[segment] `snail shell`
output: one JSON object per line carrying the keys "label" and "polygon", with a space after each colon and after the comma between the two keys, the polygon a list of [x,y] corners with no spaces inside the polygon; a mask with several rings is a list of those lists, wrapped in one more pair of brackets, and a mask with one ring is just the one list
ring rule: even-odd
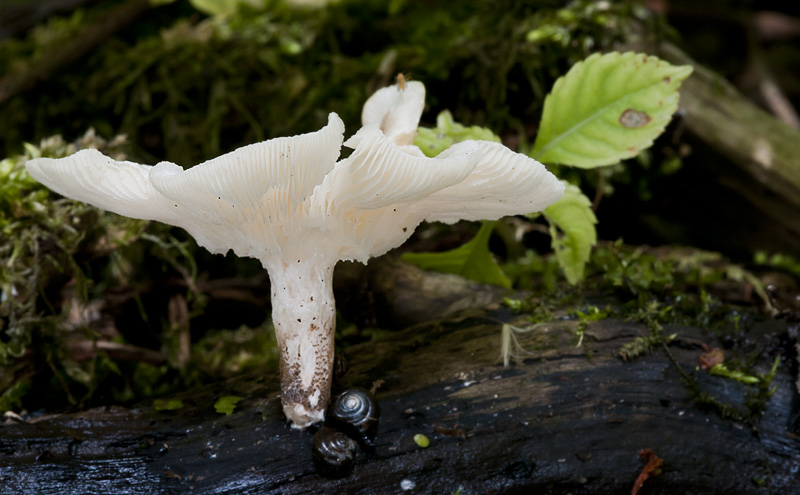
{"label": "snail shell", "polygon": [[315,466],[320,473],[331,476],[343,476],[352,471],[357,447],[357,442],[344,433],[333,428],[326,426],[317,431],[313,438],[313,458]]}
{"label": "snail shell", "polygon": [[355,432],[367,442],[373,440],[377,431],[380,414],[380,407],[378,402],[368,391],[358,388],[350,388],[338,395],[335,399],[330,409],[330,415],[334,421],[348,426],[346,428]]}

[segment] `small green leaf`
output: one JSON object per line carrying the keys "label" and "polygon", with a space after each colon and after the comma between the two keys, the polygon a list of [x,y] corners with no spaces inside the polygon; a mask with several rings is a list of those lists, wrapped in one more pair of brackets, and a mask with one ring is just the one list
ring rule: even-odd
{"label": "small green leaf", "polygon": [[88,387],[92,381],[92,375],[77,362],[70,359],[64,359],[61,363],[66,374],[72,379]]}
{"label": "small green leaf", "polygon": [[419,127],[414,143],[417,146],[429,157],[434,157],[452,145],[459,142],[467,140],[479,140],[500,142],[500,138],[487,128],[476,126],[467,127],[454,121],[452,114],[447,110],[443,110],[437,117],[437,127],[432,129],[423,127]]}
{"label": "small green leaf", "polygon": [[540,128],[531,155],[539,161],[589,168],[613,164],[622,159],[634,156],[641,150],[651,145],[653,141],[663,130],[677,109],[680,83],[693,71],[692,66],[674,66],[656,57],[630,52],[622,54],[615,52],[603,55],[595,54],[574,65],[567,74],[557,80],[545,101]]}
{"label": "small green leaf", "polygon": [[225,396],[216,401],[214,406],[217,413],[228,415],[232,414],[236,406],[236,404],[242,400],[242,398],[237,396]]}
{"label": "small green leaf", "polygon": [[709,373],[713,375],[731,379],[747,384],[757,384],[761,382],[760,378],[756,376],[748,374],[739,370],[732,370],[728,368],[720,362],[709,369]]}
{"label": "small green leaf", "polygon": [[25,379],[21,379],[5,390],[0,397],[0,415],[16,407],[21,406],[21,399],[29,392],[32,387],[30,381]]}
{"label": "small green leaf", "polygon": [[422,434],[415,434],[413,438],[415,442],[419,447],[423,448],[427,448],[430,444],[428,437]]}
{"label": "small green leaf", "polygon": [[401,260],[425,270],[431,270],[446,273],[453,273],[481,283],[497,285],[507,288],[511,287],[510,281],[497,264],[492,256],[488,246],[492,230],[495,222],[482,222],[481,227],[473,239],[458,248],[449,251],[438,253],[404,253]]}
{"label": "small green leaf", "polygon": [[30,143],[24,142],[23,145],[27,155],[32,159],[41,157],[41,150],[34,145]]}
{"label": "small green leaf", "polygon": [[181,409],[184,406],[181,400],[177,399],[155,399],[153,405],[154,409],[157,411],[168,411]]}
{"label": "small green leaf", "polygon": [[[544,216],[550,223],[551,243],[559,263],[562,268],[569,283],[575,284],[583,279],[585,266],[590,256],[592,246],[598,241],[595,226],[597,219],[591,208],[591,202],[581,191],[577,186],[565,182],[566,187],[565,192],[561,199],[544,210]],[[564,233],[561,237],[558,233],[559,229]]]}

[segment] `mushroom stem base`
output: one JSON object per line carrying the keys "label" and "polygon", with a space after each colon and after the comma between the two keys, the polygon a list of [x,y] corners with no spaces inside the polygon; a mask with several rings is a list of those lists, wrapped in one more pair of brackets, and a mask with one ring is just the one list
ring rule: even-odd
{"label": "mushroom stem base", "polygon": [[298,261],[294,264],[268,267],[271,282],[272,314],[280,355],[282,407],[293,428],[303,429],[314,423],[324,420],[325,409],[330,396],[334,353],[335,303],[332,288],[332,278],[333,266],[322,266]]}

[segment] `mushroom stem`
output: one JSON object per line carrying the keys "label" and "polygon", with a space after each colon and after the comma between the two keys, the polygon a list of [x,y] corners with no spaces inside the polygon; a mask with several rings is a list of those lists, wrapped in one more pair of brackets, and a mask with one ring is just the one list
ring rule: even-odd
{"label": "mushroom stem", "polygon": [[314,423],[322,421],[330,394],[334,353],[335,305],[332,287],[333,264],[309,262],[298,260],[292,263],[279,263],[267,266],[270,277],[272,304],[272,317],[280,352],[281,390],[282,405],[285,415],[292,423],[292,427],[302,429]]}

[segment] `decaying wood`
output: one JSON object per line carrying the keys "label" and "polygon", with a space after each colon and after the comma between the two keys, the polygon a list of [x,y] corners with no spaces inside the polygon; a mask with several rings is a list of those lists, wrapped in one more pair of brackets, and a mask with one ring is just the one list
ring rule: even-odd
{"label": "decaying wood", "polygon": [[657,55],[672,63],[693,65],[695,71],[683,82],[680,92],[681,117],[689,131],[731,161],[715,168],[721,185],[738,192],[773,225],[773,230],[780,231],[785,248],[800,252],[800,165],[797,159],[800,154],[800,131],[780,121],[750,101],[721,76],[697,63],[675,46],[666,41],[656,45],[642,43],[625,47]]}
{"label": "decaying wood", "polygon": [[368,316],[369,320],[365,324],[383,328],[402,329],[415,324],[446,316],[464,309],[485,306],[502,302],[504,296],[511,295],[510,291],[498,287],[482,285],[455,275],[429,273],[404,264],[389,255],[364,265],[359,263],[341,263],[337,266],[334,279],[334,287],[338,309],[350,314],[355,318]]}
{"label": "decaying wood", "polygon": [[[383,412],[374,452],[361,452],[353,473],[339,480],[318,476],[311,461],[311,432],[294,431],[284,426],[276,376],[245,376],[180,396],[185,406],[176,412],[155,412],[149,403],[133,408],[109,407],[76,414],[7,419],[0,427],[0,493],[76,494],[83,493],[169,494],[176,493],[282,494],[319,493],[387,494],[398,493],[462,494],[561,493],[584,494],[629,493],[645,463],[636,452],[650,448],[663,462],[660,474],[645,481],[640,494],[717,494],[792,493],[800,484],[797,463],[800,443],[797,421],[800,403],[794,384],[793,349],[783,320],[743,315],[738,326],[716,333],[721,340],[763,344],[755,368],[764,373],[777,355],[784,359],[773,382],[775,392],[757,424],[723,418],[719,410],[704,408],[695,403],[679,373],[696,374],[699,388],[734,410],[744,409],[749,386],[696,369],[705,343],[715,344],[703,329],[679,326],[665,327],[664,332],[678,334],[668,347],[674,363],[663,348],[626,363],[617,354],[622,345],[649,332],[643,324],[609,319],[588,324],[581,347],[575,346],[579,322],[559,310],[554,321],[517,337],[529,353],[506,369],[499,361],[502,320],[524,328],[529,321],[492,302],[501,294],[489,288],[488,307],[470,307],[455,314],[421,323],[378,340],[346,349],[350,369],[335,387],[358,386],[375,390]],[[396,263],[370,269],[384,282],[396,281],[391,299],[373,286],[374,297],[386,301],[388,314],[403,315],[405,305],[426,287],[456,286],[454,299],[439,291],[438,307],[450,307],[466,283],[420,272]],[[245,397],[230,417],[215,413],[213,403],[225,394]],[[412,439],[418,432],[429,437],[430,447],[422,449]]]}

